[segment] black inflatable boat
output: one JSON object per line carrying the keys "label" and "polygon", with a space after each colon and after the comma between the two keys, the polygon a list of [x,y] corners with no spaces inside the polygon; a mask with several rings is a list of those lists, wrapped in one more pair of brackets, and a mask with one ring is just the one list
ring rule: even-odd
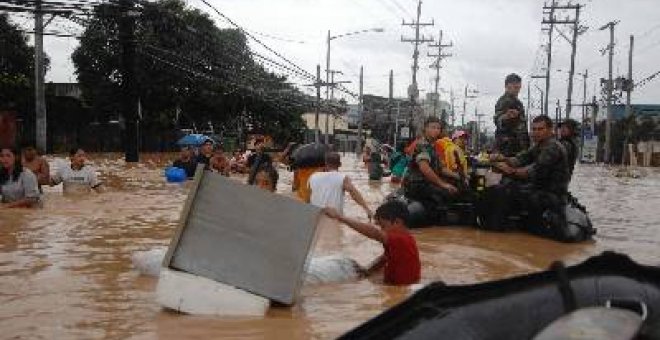
{"label": "black inflatable boat", "polygon": [[601,255],[593,257],[581,264],[566,269],[558,262],[548,271],[497,281],[471,285],[448,286],[440,282],[428,285],[403,302],[342,336],[341,339],[431,339],[472,340],[531,339],[564,315],[574,311],[592,307],[606,307],[633,311],[642,319],[641,326],[634,339],[660,339],[660,268],[639,265],[624,255],[607,252]]}
{"label": "black inflatable boat", "polygon": [[517,230],[531,232],[543,237],[549,238],[564,242],[579,242],[590,240],[596,232],[589,217],[586,207],[580,204],[577,199],[569,193],[564,203],[564,215],[553,219],[530,215],[529,211],[521,210],[506,216],[506,227],[494,229],[488,229],[485,224],[482,215],[487,205],[484,195],[488,190],[485,184],[485,178],[474,170],[469,176],[469,188],[465,188],[459,196],[447,202],[446,206],[430,206],[421,202],[413,200],[405,196],[404,190],[401,188],[389,194],[385,200],[398,200],[407,205],[409,213],[408,225],[412,228],[447,225],[454,226],[471,226],[483,229],[496,231]]}

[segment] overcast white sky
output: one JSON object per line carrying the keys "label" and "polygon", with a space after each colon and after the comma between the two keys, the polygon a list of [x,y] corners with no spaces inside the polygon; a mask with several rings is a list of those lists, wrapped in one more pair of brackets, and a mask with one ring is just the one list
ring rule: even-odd
{"label": "overcast white sky", "polygon": [[[385,33],[369,33],[332,40],[331,68],[344,71],[346,80],[353,81],[347,86],[356,92],[360,65],[365,67],[365,93],[387,96],[389,69],[394,70],[395,96],[404,96],[411,81],[412,44],[400,42],[401,36],[413,37],[413,30],[400,24],[402,20],[411,21],[416,10],[416,0],[209,0],[218,9],[278,51],[310,72],[315,72],[316,64],[325,65],[325,41],[328,28],[334,35],[370,28],[385,28]],[[436,38],[441,28],[446,38],[454,42],[453,57],[445,60],[441,72],[441,87],[448,91],[453,88],[459,104],[465,84],[478,89],[482,94],[468,106],[471,113],[477,104],[481,113],[492,114],[494,103],[503,90],[503,79],[509,72],[517,72],[525,79],[545,65],[545,54],[539,45],[547,43],[547,35],[541,35],[542,0],[426,0],[422,8],[422,21],[435,20],[435,26],[423,29],[424,34]],[[616,51],[614,63],[615,76],[627,74],[627,51],[629,34],[636,35],[633,79],[640,80],[660,69],[660,0],[582,0],[586,6],[581,13],[581,22],[590,29],[579,38],[576,65],[578,72],[589,69],[588,96],[592,97],[598,78],[607,76],[607,59],[598,51],[607,45],[610,34],[597,28],[611,20],[621,20],[615,31]],[[46,38],[46,49],[52,60],[52,66],[47,78],[53,81],[76,81],[69,55],[76,46],[75,39]],[[570,44],[556,35],[553,51],[551,109],[558,98],[564,104],[566,95],[567,71],[569,67]],[[426,54],[431,51],[425,45],[421,50],[419,85],[422,91],[431,91],[434,71],[428,68],[432,61]],[[660,103],[660,78],[633,94],[633,103]],[[209,12],[221,28],[230,26],[199,0],[188,0],[188,4]],[[577,77],[574,98],[582,100],[582,79]],[[532,98],[538,102],[539,94],[532,86]],[[521,96],[526,97],[526,79]],[[275,40],[258,33],[279,37]],[[564,26],[563,31],[570,33],[569,26]],[[440,95],[448,100],[448,92]],[[543,82],[539,79],[538,86],[543,87]]]}

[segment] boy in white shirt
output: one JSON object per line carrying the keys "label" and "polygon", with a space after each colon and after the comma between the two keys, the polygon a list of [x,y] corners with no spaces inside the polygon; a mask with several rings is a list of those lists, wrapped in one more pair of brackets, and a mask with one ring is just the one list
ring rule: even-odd
{"label": "boy in white shirt", "polygon": [[355,187],[349,177],[339,171],[341,164],[340,155],[335,152],[327,152],[325,159],[325,165],[326,171],[314,173],[309,179],[308,184],[311,191],[311,196],[310,203],[322,208],[333,208],[343,214],[344,198],[345,192],[348,192],[351,196],[365,211],[370,220],[372,216],[372,212],[361,194]]}

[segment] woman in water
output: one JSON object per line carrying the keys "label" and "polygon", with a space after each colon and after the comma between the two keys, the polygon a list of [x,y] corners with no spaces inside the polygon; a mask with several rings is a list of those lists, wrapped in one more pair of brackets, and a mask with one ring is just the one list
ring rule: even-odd
{"label": "woman in water", "polygon": [[0,149],[0,208],[23,208],[36,207],[40,201],[40,195],[37,178],[32,171],[22,166],[21,154],[16,149],[6,148]]}

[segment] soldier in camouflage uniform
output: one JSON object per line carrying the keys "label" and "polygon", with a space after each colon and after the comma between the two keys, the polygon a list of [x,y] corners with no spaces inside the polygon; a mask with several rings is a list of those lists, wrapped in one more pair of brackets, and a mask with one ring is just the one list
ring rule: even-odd
{"label": "soldier in camouflage uniform", "polygon": [[578,127],[578,123],[572,119],[567,119],[561,123],[559,127],[560,135],[559,141],[562,143],[567,152],[569,169],[570,177],[572,176],[579,152],[579,142],[576,136],[576,132]]}
{"label": "soldier in camouflage uniform", "polygon": [[564,217],[563,209],[568,193],[568,184],[570,179],[567,153],[562,144],[553,137],[553,124],[548,116],[538,116],[533,120],[532,129],[532,135],[535,145],[528,150],[520,153],[515,157],[507,158],[500,155],[491,156],[493,161],[504,161],[495,165],[505,175],[516,180],[490,188],[485,202],[490,214],[485,218],[487,226],[496,229],[505,224],[505,217],[517,209],[525,209],[529,214],[530,232],[552,236],[556,230],[546,230],[547,220],[552,220],[552,225],[557,225],[557,221],[563,221]]}
{"label": "soldier in camouflage uniform", "polygon": [[436,117],[429,117],[424,124],[424,138],[419,139],[416,143],[412,156],[412,160],[403,181],[404,194],[408,198],[419,202],[424,206],[430,221],[435,222],[442,218],[441,214],[443,209],[446,207],[447,199],[458,192],[457,188],[441,178],[442,169],[443,165],[435,151],[435,141],[439,138],[442,131],[442,126],[440,120]]}
{"label": "soldier in camouflage uniform", "polygon": [[527,131],[527,127],[524,106],[518,98],[518,94],[521,88],[521,78],[515,74],[509,74],[505,80],[505,93],[500,97],[495,106],[494,122],[496,127],[496,150],[507,157],[513,157],[518,153],[529,148],[529,137]]}

